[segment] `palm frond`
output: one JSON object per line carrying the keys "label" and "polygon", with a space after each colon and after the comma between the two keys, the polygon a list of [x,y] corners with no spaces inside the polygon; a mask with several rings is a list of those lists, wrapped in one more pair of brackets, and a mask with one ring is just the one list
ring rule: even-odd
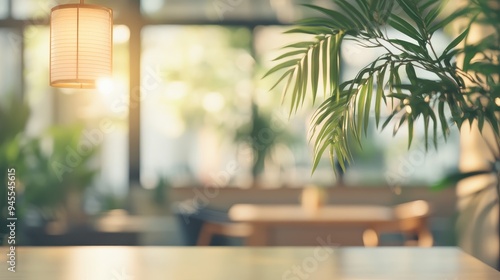
{"label": "palm frond", "polygon": [[[500,31],[500,16],[488,10],[485,0],[471,0],[471,5],[457,10],[444,18],[440,19],[443,6],[439,0],[416,1],[412,0],[354,0],[333,0],[336,6],[334,10],[308,4],[302,6],[317,12],[323,16],[299,20],[296,26],[285,32],[312,35],[314,40],[301,41],[284,47],[285,53],[276,58],[277,65],[269,70],[265,76],[281,73],[273,87],[285,82],[283,96],[290,100],[290,113],[296,112],[309,95],[314,103],[318,92],[322,90],[326,100],[318,106],[312,121],[311,134],[314,147],[313,173],[324,153],[328,152],[332,161],[336,158],[343,169],[350,159],[349,141],[354,140],[361,146],[361,137],[366,136],[372,113],[374,114],[376,128],[380,125],[382,104],[387,105],[392,111],[382,125],[382,130],[391,122],[396,120],[393,130],[395,135],[406,124],[408,131],[408,148],[412,144],[415,122],[423,122],[426,147],[432,142],[436,148],[439,133],[446,139],[451,127],[450,120],[459,128],[467,121],[478,121],[480,130],[487,123],[491,124],[495,133],[500,136],[499,121],[497,115],[500,110],[500,87],[498,83],[500,48],[498,32],[474,45],[468,44],[467,39],[472,22],[487,24]],[[353,40],[363,47],[384,49],[385,53],[362,67],[354,78],[340,83],[341,64],[340,50],[345,39]],[[462,17],[469,17],[470,24],[440,53],[436,53],[431,37],[436,31]],[[399,39],[388,36],[385,30],[389,26],[400,33]],[[462,60],[463,67],[457,67],[458,54]],[[396,5],[402,9],[396,11]]]}

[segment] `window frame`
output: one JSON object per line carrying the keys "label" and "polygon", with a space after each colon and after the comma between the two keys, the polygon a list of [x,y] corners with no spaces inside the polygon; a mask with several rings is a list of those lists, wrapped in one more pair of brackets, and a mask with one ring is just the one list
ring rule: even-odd
{"label": "window frame", "polygon": [[[164,19],[161,20],[149,18],[141,12],[141,0],[129,0],[129,4],[121,7],[126,7],[126,11],[120,11],[114,21],[114,25],[124,25],[128,27],[130,31],[129,48],[129,97],[128,120],[128,181],[129,185],[128,188],[141,187],[140,179],[141,173],[141,102],[139,94],[139,89],[141,85],[141,58],[142,48],[141,33],[144,27],[150,26],[167,25],[182,25],[186,26],[193,25],[216,25],[224,27],[238,27],[247,28],[252,35],[252,41],[255,40],[255,28],[261,26],[290,26],[290,24],[275,20],[223,20],[217,21],[205,19],[194,20]],[[44,19],[13,19],[13,0],[7,0],[8,8],[8,14],[6,18],[0,19],[0,28],[10,28],[21,34],[19,43],[21,48],[18,53],[20,65],[20,74],[19,97],[24,99],[25,85],[26,79],[24,74],[25,64],[24,33],[25,30],[31,26],[38,25],[49,26],[49,21],[48,16]],[[251,44],[251,51],[254,56],[255,54],[254,44]]]}

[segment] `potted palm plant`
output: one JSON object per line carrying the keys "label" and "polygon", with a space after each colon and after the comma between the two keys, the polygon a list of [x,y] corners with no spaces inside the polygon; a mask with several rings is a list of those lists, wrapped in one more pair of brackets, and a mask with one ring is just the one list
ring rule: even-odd
{"label": "potted palm plant", "polygon": [[[394,135],[406,126],[410,148],[414,133],[414,123],[423,122],[426,148],[431,141],[437,149],[439,136],[448,137],[451,128],[475,124],[482,133],[487,126],[492,128],[495,139],[500,142],[499,112],[500,108],[500,85],[499,81],[500,65],[500,6],[498,1],[482,0],[467,0],[465,5],[444,16],[442,1],[434,0],[334,0],[331,9],[308,4],[303,5],[321,14],[300,20],[286,33],[297,33],[311,35],[311,40],[297,42],[285,47],[286,52],[277,58],[277,65],[269,70],[267,75],[280,73],[275,86],[284,83],[284,94],[289,99],[291,112],[297,110],[308,96],[314,101],[319,92],[324,93],[325,99],[316,109],[312,122],[312,131],[314,147],[313,171],[317,166],[323,154],[328,152],[332,161],[337,160],[343,169],[350,160],[349,142],[361,143],[361,137],[366,136],[368,125],[373,116],[376,128],[394,123]],[[364,47],[381,49],[382,54],[362,67],[356,75],[347,81],[341,81],[342,64],[340,60],[341,49],[346,40],[352,40]],[[439,30],[452,24],[456,27],[459,23],[461,29],[456,37],[439,53],[432,38]],[[458,179],[487,172],[499,173],[498,162],[488,171],[481,170],[453,178]],[[471,41],[472,29],[483,25],[485,33],[479,40]],[[381,116],[382,110],[389,110],[389,115],[384,121]],[[394,30],[399,36],[389,36],[388,29]]]}

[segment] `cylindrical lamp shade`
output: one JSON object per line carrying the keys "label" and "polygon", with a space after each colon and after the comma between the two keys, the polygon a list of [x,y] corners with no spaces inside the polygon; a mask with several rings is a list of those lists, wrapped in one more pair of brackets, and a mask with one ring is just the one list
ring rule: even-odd
{"label": "cylindrical lamp shade", "polygon": [[54,7],[51,12],[50,23],[50,85],[54,87],[77,88],[95,88],[97,79],[111,76],[112,72],[112,45],[113,19],[112,10],[102,6],[83,4],[68,4]]}

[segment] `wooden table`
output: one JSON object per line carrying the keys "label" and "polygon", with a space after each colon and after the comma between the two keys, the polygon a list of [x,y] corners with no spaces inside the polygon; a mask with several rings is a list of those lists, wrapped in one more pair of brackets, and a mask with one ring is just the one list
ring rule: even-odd
{"label": "wooden table", "polygon": [[237,247],[190,247],[26,247],[17,249],[17,264],[15,273],[8,272],[5,258],[6,247],[1,247],[0,266],[0,280],[153,280],[157,279],[180,280],[272,280],[318,279],[322,280],[337,279],[409,279],[443,280],[447,279],[480,280],[500,280],[500,273],[456,248],[450,247],[419,248],[411,247],[391,247],[369,248],[353,247],[335,248],[334,247],[285,247],[263,248]]}
{"label": "wooden table", "polygon": [[[246,244],[250,246],[263,246],[270,245],[270,231],[274,228],[286,226],[292,226],[305,228],[318,227],[316,226],[327,227],[335,226],[338,227],[359,227],[365,229],[372,229],[377,230],[405,228],[415,229],[423,246],[432,246],[432,237],[427,227],[427,219],[429,210],[426,202],[416,201],[410,204],[403,205],[401,209],[406,211],[400,213],[391,207],[368,205],[329,205],[322,207],[317,211],[306,211],[299,205],[267,205],[237,204],[231,207],[229,211],[229,217],[236,222],[242,222],[250,224],[253,228],[253,232],[247,239]],[[408,212],[407,206],[411,207]]]}

